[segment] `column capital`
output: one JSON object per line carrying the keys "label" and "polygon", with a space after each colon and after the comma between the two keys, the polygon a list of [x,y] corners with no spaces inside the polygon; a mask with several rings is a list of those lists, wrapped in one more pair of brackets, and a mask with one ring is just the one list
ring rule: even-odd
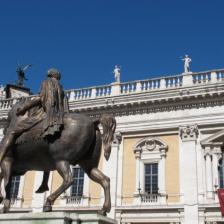
{"label": "column capital", "polygon": [[197,140],[198,135],[199,131],[198,133],[198,129],[197,125],[193,124],[195,125],[190,125],[180,126],[179,129],[179,133],[182,140],[183,141],[193,141]]}
{"label": "column capital", "polygon": [[213,153],[217,155],[222,155],[222,153],[221,146],[215,146],[213,149]]}
{"label": "column capital", "polygon": [[211,156],[212,154],[212,152],[211,147],[207,146],[204,148],[204,152],[205,156]]}
{"label": "column capital", "polygon": [[121,132],[116,132],[114,135],[113,144],[121,145],[119,144],[121,144],[122,136]]}

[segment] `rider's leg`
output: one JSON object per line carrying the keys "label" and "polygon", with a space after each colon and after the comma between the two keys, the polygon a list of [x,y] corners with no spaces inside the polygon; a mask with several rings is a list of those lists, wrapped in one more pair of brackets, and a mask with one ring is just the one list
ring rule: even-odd
{"label": "rider's leg", "polygon": [[44,171],[43,175],[43,179],[41,185],[35,193],[42,193],[49,190],[48,183],[50,171]]}

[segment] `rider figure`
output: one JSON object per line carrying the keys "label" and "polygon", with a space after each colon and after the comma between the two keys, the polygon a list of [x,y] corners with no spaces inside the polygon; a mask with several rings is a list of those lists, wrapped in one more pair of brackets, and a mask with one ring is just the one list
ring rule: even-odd
{"label": "rider figure", "polygon": [[[22,108],[17,109],[17,116],[24,115],[28,111],[30,112],[27,118],[19,122],[16,127],[10,128],[10,124],[7,129],[4,137],[2,141],[2,146],[0,150],[0,165],[2,160],[11,147],[15,142],[16,138],[18,138],[21,134],[30,129],[34,126],[41,121],[43,121],[43,129],[42,136],[45,138],[52,136],[56,133],[61,131],[63,127],[63,120],[64,112],[68,112],[68,102],[62,87],[59,82],[61,76],[59,71],[53,68],[48,70],[47,75],[47,79],[42,82],[41,88],[40,95],[31,100],[26,101]],[[33,112],[29,110],[34,107],[38,107],[39,109]]]}

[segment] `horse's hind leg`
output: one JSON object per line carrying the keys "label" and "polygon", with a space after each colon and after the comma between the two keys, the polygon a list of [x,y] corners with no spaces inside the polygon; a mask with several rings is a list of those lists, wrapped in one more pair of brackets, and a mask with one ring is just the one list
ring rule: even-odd
{"label": "horse's hind leg", "polygon": [[70,168],[70,164],[66,161],[61,161],[56,163],[56,169],[60,175],[63,179],[63,181],[60,187],[48,197],[44,205],[43,210],[44,212],[48,212],[52,210],[52,206],[54,202],[57,198],[59,196],[69,187],[70,187],[73,181],[72,173]]}
{"label": "horse's hind leg", "polygon": [[[106,213],[110,212],[111,208],[110,188],[110,178],[105,175],[97,168],[92,168],[90,169],[86,167],[86,164],[83,165],[83,167],[80,163],[81,166],[92,180],[98,183],[103,187],[104,191],[105,199],[102,210],[101,211],[104,216],[106,215]],[[90,160],[88,164],[91,164]]]}
{"label": "horse's hind leg", "polygon": [[3,158],[2,165],[2,170],[4,181],[4,186],[6,194],[6,198],[4,200],[3,204],[3,208],[2,213],[7,213],[9,211],[10,205],[10,195],[11,179],[11,174],[13,159],[9,158],[5,158],[4,160]]}

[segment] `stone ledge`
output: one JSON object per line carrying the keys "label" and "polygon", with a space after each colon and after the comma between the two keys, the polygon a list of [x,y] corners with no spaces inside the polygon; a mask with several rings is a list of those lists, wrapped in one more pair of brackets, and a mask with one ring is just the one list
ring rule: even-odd
{"label": "stone ledge", "polygon": [[87,211],[86,213],[64,212],[39,213],[18,213],[0,214],[0,223],[3,224],[77,224],[81,223],[92,224],[114,224],[118,223],[114,220],[100,215],[96,213],[92,213]]}

